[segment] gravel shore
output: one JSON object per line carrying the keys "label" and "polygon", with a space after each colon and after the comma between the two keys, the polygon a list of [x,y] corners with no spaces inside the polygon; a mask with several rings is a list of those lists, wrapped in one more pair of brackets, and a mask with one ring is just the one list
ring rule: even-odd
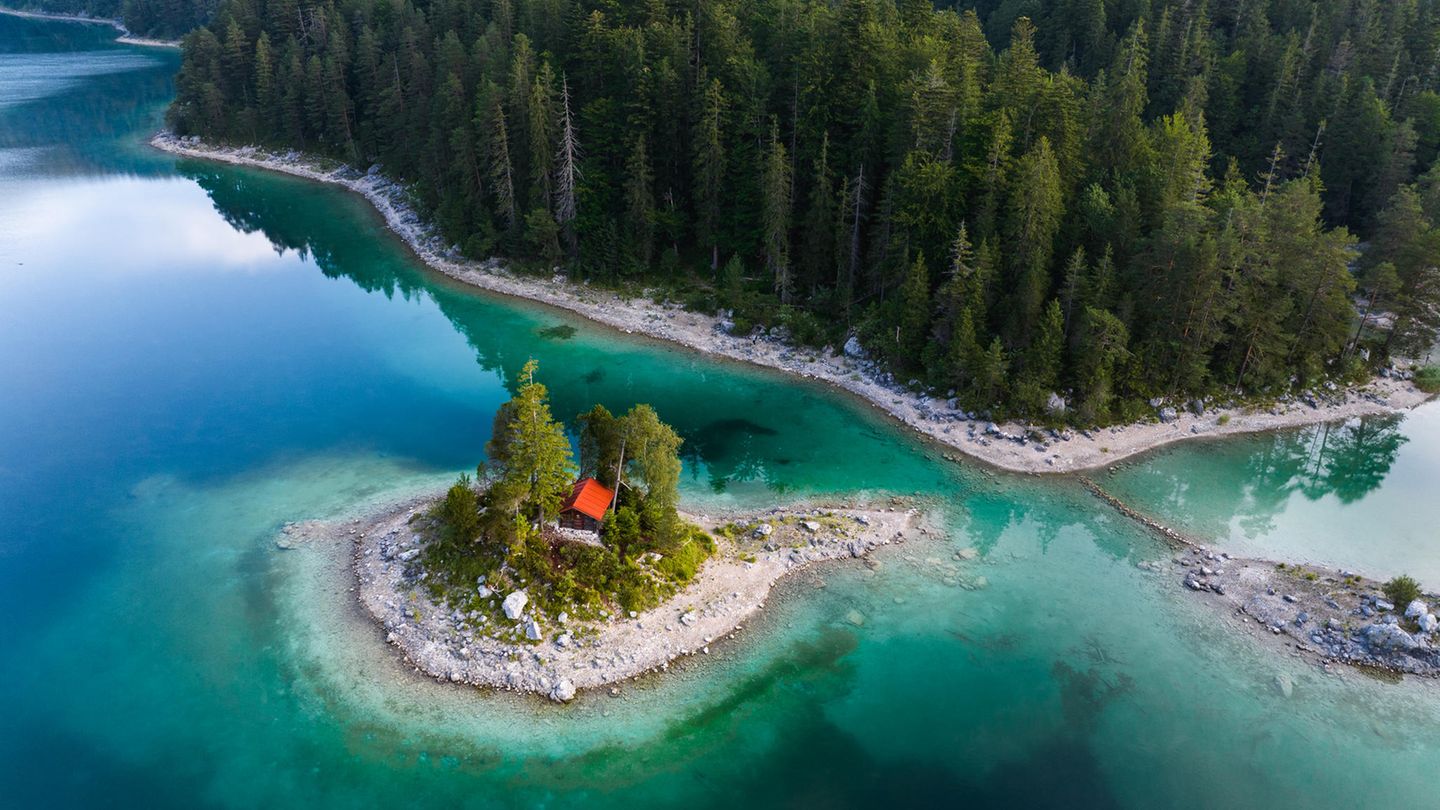
{"label": "gravel shore", "polygon": [[1404,378],[1379,378],[1353,390],[1323,390],[1282,401],[1266,409],[1211,409],[1157,406],[1157,421],[1091,431],[1033,431],[1020,424],[994,424],[955,408],[953,402],[912,393],[865,357],[862,347],[849,342],[841,351],[817,351],[793,346],[776,337],[730,335],[721,319],[642,299],[624,299],[613,293],[570,282],[558,274],[547,280],[508,273],[498,260],[467,261],[443,242],[411,204],[406,190],[374,169],[366,172],[332,161],[317,160],[297,152],[273,153],[254,147],[221,147],[160,132],[150,141],[155,147],[174,154],[272,170],[351,189],[370,201],[395,233],[432,269],[478,288],[553,306],[625,332],[677,343],[704,353],[784,371],[850,392],[933,441],[995,467],[1021,473],[1062,473],[1102,467],[1148,450],[1182,440],[1263,431],[1409,410],[1431,399]]}
{"label": "gravel shore", "polygon": [[[593,621],[547,622],[539,627],[539,640],[519,642],[498,638],[533,618],[528,612],[504,623],[450,611],[434,601],[419,579],[418,559],[426,541],[411,528],[411,518],[431,506],[432,498],[404,502],[370,518],[342,523],[311,521],[287,525],[275,543],[284,548],[325,540],[350,539],[354,542],[353,562],[359,601],[409,663],[437,680],[536,694],[558,701],[572,700],[577,690],[604,687],[650,672],[664,671],[676,657],[710,654],[710,645],[731,637],[765,604],[776,581],[815,562],[863,557],[873,549],[923,531],[916,511],[902,507],[860,509],[794,508],[743,516],[686,516],[711,532],[721,524],[755,525],[758,529],[734,540],[717,537],[718,551],[683,590],[660,606],[640,614]],[[509,594],[494,594],[497,603]]]}

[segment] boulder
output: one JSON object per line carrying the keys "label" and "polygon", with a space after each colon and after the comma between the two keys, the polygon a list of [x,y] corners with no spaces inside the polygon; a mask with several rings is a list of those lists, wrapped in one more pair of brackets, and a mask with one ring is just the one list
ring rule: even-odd
{"label": "boulder", "polygon": [[1426,613],[1417,619],[1417,623],[1421,631],[1427,633],[1433,633],[1440,625],[1440,619],[1431,613]]}
{"label": "boulder", "polygon": [[477,586],[477,594],[481,599],[488,598],[493,595],[493,590],[484,584]]}
{"label": "boulder", "polygon": [[1428,605],[1422,599],[1416,599],[1411,601],[1405,610],[1404,616],[1409,619],[1416,619],[1429,613]]}
{"label": "boulder", "polygon": [[556,702],[568,702],[574,698],[576,694],[576,688],[572,682],[567,678],[562,678],[554,685],[549,694],[550,699]]}
{"label": "boulder", "polygon": [[1048,397],[1046,407],[1047,413],[1057,416],[1063,415],[1066,411],[1067,405],[1066,400],[1057,393],[1051,392]]}
{"label": "boulder", "polygon": [[865,622],[865,617],[861,612],[855,609],[851,609],[845,614],[845,622],[855,627],[862,627]]}
{"label": "boulder", "polygon": [[693,626],[697,620],[696,614],[692,611],[688,611],[680,616],[680,622],[686,626]]}
{"label": "boulder", "polygon": [[524,626],[526,638],[532,641],[539,641],[541,638],[541,631],[537,622],[532,618],[526,621]]}
{"label": "boulder", "polygon": [[1361,630],[1361,635],[1366,646],[1373,650],[1385,652],[1392,651],[1409,651],[1418,646],[1418,642],[1408,633],[1395,624],[1370,624]]}
{"label": "boulder", "polygon": [[409,549],[398,554],[396,557],[400,562],[409,562],[417,558],[420,554],[420,549]]}
{"label": "boulder", "polygon": [[513,621],[519,619],[525,608],[528,602],[528,595],[522,590],[517,590],[506,596],[502,604],[502,608],[507,618]]}
{"label": "boulder", "polygon": [[1384,611],[1392,611],[1395,609],[1395,605],[1386,600],[1377,598],[1374,602],[1374,605],[1377,610]]}
{"label": "boulder", "polygon": [[1159,418],[1162,423],[1170,423],[1175,422],[1178,418],[1178,412],[1173,407],[1165,407],[1159,410]]}
{"label": "boulder", "polygon": [[754,530],[753,535],[758,538],[769,537],[773,532],[773,527],[767,523],[762,523]]}
{"label": "boulder", "polygon": [[857,336],[851,335],[847,339],[843,346],[843,351],[846,356],[857,359],[864,359],[868,356]]}
{"label": "boulder", "polygon": [[1288,698],[1292,697],[1294,686],[1292,679],[1286,673],[1281,673],[1276,675],[1273,682],[1276,689],[1283,697]]}
{"label": "boulder", "polygon": [[802,527],[807,531],[811,533],[819,532],[820,524],[815,521],[810,521],[808,520],[801,523]]}

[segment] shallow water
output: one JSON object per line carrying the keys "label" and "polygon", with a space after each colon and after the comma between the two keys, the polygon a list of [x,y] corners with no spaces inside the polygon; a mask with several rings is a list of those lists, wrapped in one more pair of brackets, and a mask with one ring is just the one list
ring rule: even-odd
{"label": "shallow water", "polygon": [[[1093,807],[1429,804],[1440,741],[1440,704],[1432,684],[1384,684],[1350,672],[1330,676],[1228,631],[1193,598],[1134,565],[1168,552],[1069,481],[997,476],[950,464],[862,405],[811,385],[609,332],[544,308],[477,295],[418,268],[360,199],[331,188],[161,155],[142,146],[168,98],[173,54],[110,45],[95,28],[0,18],[0,88],[24,87],[0,103],[0,495],[0,602],[7,638],[0,655],[0,794],[18,806],[661,805],[920,805]],[[600,401],[615,409],[647,400],[686,437],[685,497],[697,507],[756,506],[797,498],[919,492],[937,512],[945,536],[881,551],[878,572],[852,562],[819,568],[787,582],[765,616],[698,663],[566,706],[433,684],[404,670],[349,598],[343,548],[274,549],[273,531],[288,520],[356,513],[385,500],[440,486],[479,461],[492,417],[522,363],[534,356],[562,417]],[[1402,562],[1409,532],[1418,564],[1439,567],[1423,533],[1440,428],[1431,408],[1392,429],[1406,441],[1357,440],[1321,455],[1325,475],[1301,474],[1315,458],[1278,436],[1166,450],[1104,481],[1162,518],[1243,548],[1322,556],[1366,572]],[[982,552],[965,572],[990,581],[982,591],[946,586],[940,565],[965,545]],[[1272,685],[1281,671],[1297,684],[1288,701]]]}

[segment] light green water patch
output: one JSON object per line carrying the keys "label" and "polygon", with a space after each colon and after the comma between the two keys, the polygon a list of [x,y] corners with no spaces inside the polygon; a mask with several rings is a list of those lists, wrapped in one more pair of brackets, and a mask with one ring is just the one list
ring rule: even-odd
{"label": "light green water patch", "polygon": [[1309,561],[1382,579],[1409,572],[1429,588],[1440,588],[1440,500],[1435,497],[1435,482],[1440,480],[1440,403],[1429,403],[1403,417],[1378,417],[1289,431],[1175,446],[1121,467],[1115,475],[1096,477],[1109,491],[1165,522],[1235,553],[1284,561]]}

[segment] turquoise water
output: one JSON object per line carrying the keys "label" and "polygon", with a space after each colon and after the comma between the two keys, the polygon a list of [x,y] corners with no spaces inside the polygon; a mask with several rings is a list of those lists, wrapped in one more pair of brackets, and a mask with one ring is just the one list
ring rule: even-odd
{"label": "turquoise water", "polygon": [[[174,55],[110,45],[93,28],[0,19],[0,599],[0,794],[10,806],[515,806],[630,805],[1127,807],[1348,806],[1432,802],[1440,707],[1433,685],[1326,674],[1230,633],[1194,600],[1135,565],[1168,553],[1069,481],[996,476],[951,464],[863,406],[819,388],[608,332],[543,308],[479,296],[421,270],[352,195],[276,176],[168,158],[142,146],[168,98]],[[647,400],[686,437],[685,498],[703,508],[855,494],[919,493],[936,510],[943,536],[880,552],[878,570],[842,563],[788,581],[763,618],[699,663],[566,706],[437,685],[407,673],[350,601],[342,549],[275,550],[271,537],[284,521],[355,513],[377,502],[441,485],[479,461],[491,418],[521,363],[536,356],[562,416],[601,400],[616,409]],[[1385,504],[1413,503],[1433,477],[1440,426],[1429,409],[1392,429],[1404,442],[1351,440],[1315,474],[1268,474],[1278,456],[1312,458],[1280,436],[1172,450],[1106,479],[1159,514],[1239,545],[1322,552],[1361,570],[1405,549],[1388,538],[1423,529],[1427,513],[1402,517]],[[990,587],[969,592],[942,583],[952,552],[972,545],[982,556],[964,567]],[[1365,544],[1323,514],[1328,497],[1367,531]],[[1271,686],[1280,671],[1297,683],[1289,700]]]}

